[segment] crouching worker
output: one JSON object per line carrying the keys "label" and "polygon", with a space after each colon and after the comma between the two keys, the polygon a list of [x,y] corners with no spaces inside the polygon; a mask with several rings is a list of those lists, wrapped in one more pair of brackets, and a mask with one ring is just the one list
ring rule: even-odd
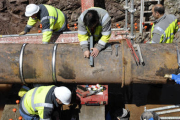
{"label": "crouching worker", "polygon": [[[102,49],[104,49],[110,38],[111,34],[111,18],[106,10],[105,10],[101,8],[93,7],[86,10],[82,13],[78,19],[78,38],[80,42],[80,45],[84,53],[84,57],[87,58],[91,57],[89,56],[97,57],[99,53]],[[96,47],[90,48],[93,51],[90,53],[88,42],[89,36],[93,35],[93,41],[97,43],[98,43]]]}
{"label": "crouching worker", "polygon": [[55,32],[59,33],[65,31],[67,28],[67,21],[66,17],[63,13],[63,12],[56,8],[52,6],[43,4],[38,5],[32,4],[30,4],[26,6],[25,16],[28,17],[29,17],[29,19],[25,28],[19,35],[23,35],[30,31],[30,30],[36,23],[36,22],[40,20],[41,24],[42,24],[42,28],[43,38],[42,40],[43,44],[47,44],[49,43],[53,32]]}
{"label": "crouching worker", "polygon": [[51,86],[43,86],[34,88],[28,91],[22,98],[20,102],[20,106],[19,111],[22,117],[26,120],[51,120],[54,109],[58,107],[60,104],[64,104],[66,105],[70,104],[71,100],[71,92],[68,88],[63,86],[59,87],[53,85]]}

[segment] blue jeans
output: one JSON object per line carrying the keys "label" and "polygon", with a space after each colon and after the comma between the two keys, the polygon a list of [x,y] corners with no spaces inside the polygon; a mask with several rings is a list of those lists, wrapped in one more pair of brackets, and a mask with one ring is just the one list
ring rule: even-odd
{"label": "blue jeans", "polygon": [[39,120],[39,116],[30,116],[26,114],[25,114],[19,109],[20,114],[24,119],[25,120]]}

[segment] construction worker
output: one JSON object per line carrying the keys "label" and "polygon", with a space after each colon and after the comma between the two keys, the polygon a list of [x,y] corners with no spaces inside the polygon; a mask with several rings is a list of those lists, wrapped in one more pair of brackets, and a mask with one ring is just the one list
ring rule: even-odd
{"label": "construction worker", "polygon": [[[89,58],[90,55],[94,57],[98,56],[99,52],[104,48],[105,48],[106,43],[109,41],[111,34],[111,18],[106,10],[105,10],[101,8],[93,7],[86,10],[82,13],[78,19],[78,38],[80,42],[80,45],[84,53],[84,57],[87,58]],[[92,51],[91,55],[90,53],[88,44],[88,40],[90,35],[93,35],[93,41],[98,42],[97,46],[91,49]]]}
{"label": "construction worker", "polygon": [[167,15],[163,13],[165,13],[165,9],[163,5],[159,4],[155,4],[157,5],[153,6],[152,10],[152,14],[156,20],[155,19],[153,26],[152,24],[151,35],[151,39],[150,43],[172,43],[174,38],[175,33],[179,30],[178,29],[177,18],[173,15],[171,14]]}
{"label": "construction worker", "polygon": [[20,102],[20,106],[19,110],[22,117],[26,120],[40,120],[38,119],[45,120],[51,120],[52,114],[53,114],[53,110],[59,106],[59,104],[63,104],[67,105],[70,104],[71,100],[71,91],[66,87],[65,86],[57,87],[53,85],[49,86],[43,86],[34,88],[28,91],[22,98]]}
{"label": "construction worker", "polygon": [[66,30],[67,26],[67,20],[65,15],[58,9],[52,6],[43,4],[38,5],[32,4],[26,5],[25,16],[29,17],[29,19],[25,28],[23,32],[19,33],[19,35],[23,35],[30,31],[30,29],[36,24],[39,19],[42,25],[42,29],[43,37],[42,41],[44,44],[48,44],[49,43],[53,32],[61,32]]}

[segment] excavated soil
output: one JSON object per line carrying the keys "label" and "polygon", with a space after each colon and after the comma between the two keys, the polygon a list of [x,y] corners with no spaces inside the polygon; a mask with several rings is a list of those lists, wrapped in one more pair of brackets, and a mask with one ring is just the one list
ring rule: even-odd
{"label": "excavated soil", "polygon": [[[43,4],[48,4],[56,7],[63,11],[67,16],[69,25],[70,26],[70,30],[74,30],[74,23],[77,23],[77,20],[79,16],[81,13],[81,0],[1,0],[0,5],[0,23],[2,23],[4,24],[0,24],[0,34],[4,35],[11,34],[16,34],[24,30],[24,28],[26,24],[28,19],[24,14],[26,5],[30,4],[28,3]],[[95,6],[105,8],[108,12],[112,19],[112,28],[114,28],[116,27],[116,23],[120,24],[121,27],[124,27],[125,15],[125,11],[123,7],[125,5],[125,1],[123,0],[95,0]],[[139,13],[138,11],[136,15],[135,13],[135,22],[139,22]],[[30,31],[37,31],[38,27],[39,24],[35,24],[37,25]],[[135,4],[136,9],[140,5],[138,1]],[[129,20],[128,23],[129,25]]]}

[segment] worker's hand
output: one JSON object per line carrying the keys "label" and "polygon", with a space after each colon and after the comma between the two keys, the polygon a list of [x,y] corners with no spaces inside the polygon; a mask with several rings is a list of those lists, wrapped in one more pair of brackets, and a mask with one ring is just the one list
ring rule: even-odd
{"label": "worker's hand", "polygon": [[92,51],[91,56],[96,57],[98,56],[99,52],[100,51],[96,48],[91,48]]}
{"label": "worker's hand", "polygon": [[28,32],[22,31],[22,32],[18,34],[20,35],[24,35]]}
{"label": "worker's hand", "polygon": [[85,58],[89,58],[90,54],[90,51],[88,50],[84,52],[84,56]]}

